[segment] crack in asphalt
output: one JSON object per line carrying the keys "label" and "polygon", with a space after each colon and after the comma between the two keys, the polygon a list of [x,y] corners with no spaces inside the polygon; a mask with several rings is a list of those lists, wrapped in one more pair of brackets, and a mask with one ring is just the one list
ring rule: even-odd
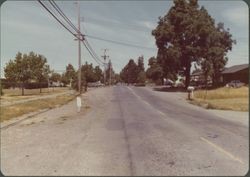
{"label": "crack in asphalt", "polygon": [[123,121],[122,122],[122,126],[124,130],[125,139],[127,147],[128,155],[129,162],[130,176],[135,176],[135,169],[132,158],[131,148],[129,142],[128,135],[125,123],[124,117],[124,113],[122,109],[121,102],[121,100],[118,94],[116,94],[117,99],[118,97],[118,102],[119,112],[121,117]]}

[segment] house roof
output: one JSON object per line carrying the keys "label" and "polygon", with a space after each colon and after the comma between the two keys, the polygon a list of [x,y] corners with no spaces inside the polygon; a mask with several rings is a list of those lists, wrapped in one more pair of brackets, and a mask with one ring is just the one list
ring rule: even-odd
{"label": "house roof", "polygon": [[239,65],[235,65],[228,68],[225,68],[222,72],[222,74],[226,74],[238,72],[238,71],[243,70],[249,68],[249,64],[243,64]]}

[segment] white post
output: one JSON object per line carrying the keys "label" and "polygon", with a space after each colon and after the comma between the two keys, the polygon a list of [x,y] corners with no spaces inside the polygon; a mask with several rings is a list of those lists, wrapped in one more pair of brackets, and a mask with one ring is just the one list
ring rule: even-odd
{"label": "white post", "polygon": [[81,96],[77,96],[77,112],[79,113],[81,110],[81,105],[82,107],[81,100]]}

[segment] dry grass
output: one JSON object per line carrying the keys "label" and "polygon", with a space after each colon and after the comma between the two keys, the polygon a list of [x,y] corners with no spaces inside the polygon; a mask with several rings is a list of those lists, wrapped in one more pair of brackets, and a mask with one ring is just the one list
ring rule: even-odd
{"label": "dry grass", "polygon": [[21,89],[3,89],[3,91],[4,95],[0,97],[1,100],[4,101],[11,101],[24,100],[30,98],[39,97],[45,95],[50,95],[58,93],[60,93],[68,91],[68,88],[63,88],[57,87],[59,88],[44,88],[42,89],[42,93],[40,93],[40,89],[25,89],[24,92],[24,96],[21,95],[22,91]]}
{"label": "dry grass", "polygon": [[209,90],[208,89],[207,94],[205,90],[199,90],[194,92],[194,99],[191,103],[205,107],[209,109],[233,110],[236,111],[249,111],[249,89],[248,87],[234,88],[227,88],[223,87],[218,89],[213,90]]}
{"label": "dry grass", "polygon": [[[66,87],[57,87],[53,88],[42,88],[42,93],[40,93],[40,89],[24,89],[24,96],[39,95],[59,93],[63,92],[69,88]],[[22,89],[18,88],[14,89],[3,89],[4,96],[21,96],[22,92]]]}
{"label": "dry grass", "polygon": [[65,94],[67,95],[63,95],[55,97],[56,98],[41,99],[18,104],[10,106],[2,107],[1,110],[1,122],[16,117],[20,116],[24,114],[36,111],[43,109],[49,108],[53,108],[59,105],[62,105],[74,99],[75,97],[75,95],[69,95]]}

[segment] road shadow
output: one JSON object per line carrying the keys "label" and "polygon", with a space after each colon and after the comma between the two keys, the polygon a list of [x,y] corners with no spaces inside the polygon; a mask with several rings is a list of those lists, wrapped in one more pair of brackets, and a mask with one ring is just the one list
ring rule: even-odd
{"label": "road shadow", "polygon": [[167,92],[184,92],[184,93],[188,91],[184,88],[180,88],[170,87],[163,86],[161,87],[154,87],[153,89],[154,91]]}

